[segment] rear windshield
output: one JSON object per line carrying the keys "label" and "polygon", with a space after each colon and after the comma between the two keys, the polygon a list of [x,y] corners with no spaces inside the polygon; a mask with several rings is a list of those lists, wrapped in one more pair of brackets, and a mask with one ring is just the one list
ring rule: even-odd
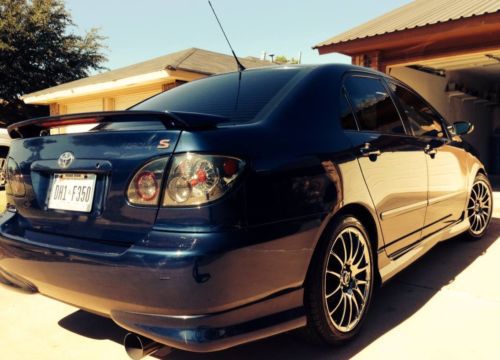
{"label": "rear windshield", "polygon": [[188,83],[162,93],[132,107],[131,110],[186,112],[203,113],[227,118],[231,122],[236,122],[240,123],[252,121],[255,117],[273,98],[281,90],[296,76],[300,69],[283,68],[279,69],[255,71],[243,71],[239,80],[240,73],[230,73]]}

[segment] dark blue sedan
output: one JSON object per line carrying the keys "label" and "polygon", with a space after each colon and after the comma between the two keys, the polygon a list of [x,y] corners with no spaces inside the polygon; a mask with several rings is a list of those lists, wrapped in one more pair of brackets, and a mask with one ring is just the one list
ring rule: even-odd
{"label": "dark blue sedan", "polygon": [[196,352],[215,351],[304,326],[305,335],[328,344],[339,344],[353,337],[360,330],[375,289],[441,241],[459,235],[476,240],[485,234],[492,215],[492,191],[484,168],[472,149],[460,136],[474,130],[468,122],[448,124],[426,101],[406,85],[382,73],[347,65],[279,67],[241,71],[194,81],[150,98],[126,111],[68,115],[24,121],[8,127],[13,140],[7,163],[7,210],[0,219],[0,283],[23,292],[42,294],[107,317],[134,334],[125,341],[129,349],[143,348],[143,355],[157,348],[159,343]]}

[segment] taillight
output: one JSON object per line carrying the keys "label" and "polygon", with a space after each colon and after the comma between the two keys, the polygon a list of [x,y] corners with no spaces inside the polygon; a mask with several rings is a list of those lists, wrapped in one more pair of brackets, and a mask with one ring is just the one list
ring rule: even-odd
{"label": "taillight", "polygon": [[244,165],[244,161],[230,157],[206,155],[187,153],[174,156],[166,184],[166,190],[163,199],[163,206],[177,206],[198,205],[210,202],[219,198],[227,192],[233,185],[237,177],[243,171]]}
{"label": "taillight", "polygon": [[206,155],[187,153],[173,156],[169,174],[163,187],[165,191],[161,192],[163,174],[167,164],[168,158],[161,158],[148,163],[137,171],[129,184],[127,191],[127,197],[130,204],[148,206],[158,206],[161,195],[163,195],[162,206],[178,206],[199,205],[210,202],[219,198],[227,192],[233,185],[236,179],[243,169],[244,161],[230,157]]}
{"label": "taillight", "polygon": [[6,174],[6,192],[7,194],[21,197],[25,195],[25,187],[22,173],[17,163],[11,158],[9,158],[7,163]]}
{"label": "taillight", "polygon": [[160,189],[164,172],[168,159],[169,158],[162,158],[150,162],[138,170],[130,182],[128,187],[127,194],[128,201],[132,204],[137,205],[145,205],[156,206],[158,205],[161,192]]}
{"label": "taillight", "polygon": [[150,201],[154,199],[158,195],[159,191],[159,185],[155,175],[153,172],[141,172],[135,180],[135,189],[137,194],[142,200],[146,201]]}

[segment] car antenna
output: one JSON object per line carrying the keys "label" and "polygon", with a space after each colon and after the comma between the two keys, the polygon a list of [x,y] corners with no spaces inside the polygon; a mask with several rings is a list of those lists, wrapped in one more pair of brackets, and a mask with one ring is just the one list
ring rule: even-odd
{"label": "car antenna", "polygon": [[240,62],[234,51],[228,38],[217,15],[212,5],[210,0],[208,0],[208,3],[211,8],[214,15],[226,40],[231,50],[232,54],[236,61],[238,67],[238,71],[241,72],[245,70],[246,69]]}

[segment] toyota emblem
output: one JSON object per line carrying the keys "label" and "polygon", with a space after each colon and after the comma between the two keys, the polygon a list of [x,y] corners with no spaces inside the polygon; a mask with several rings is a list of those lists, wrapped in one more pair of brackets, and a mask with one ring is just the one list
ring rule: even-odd
{"label": "toyota emblem", "polygon": [[69,167],[74,160],[75,158],[72,152],[65,152],[61,154],[58,160],[58,163],[59,167],[64,169]]}

